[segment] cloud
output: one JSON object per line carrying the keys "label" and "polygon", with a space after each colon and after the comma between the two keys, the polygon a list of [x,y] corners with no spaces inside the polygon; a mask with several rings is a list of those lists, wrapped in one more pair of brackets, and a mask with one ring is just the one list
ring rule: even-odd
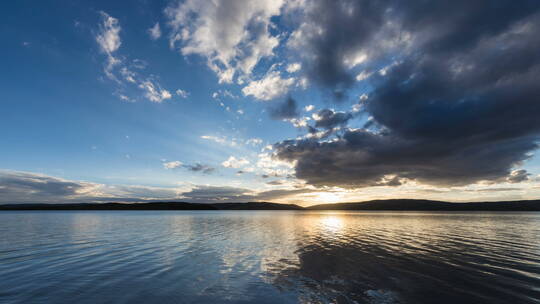
{"label": "cloud", "polygon": [[229,139],[228,137],[224,137],[209,135],[204,135],[200,137],[203,139],[213,141],[213,142],[228,146],[235,147],[239,145],[239,143],[235,138]]}
{"label": "cloud", "polygon": [[86,187],[91,187],[90,183],[87,184],[83,183],[68,181],[63,179],[51,177],[43,175],[30,173],[11,171],[0,171],[0,192],[3,195],[10,196],[15,194],[19,194],[23,196],[37,196],[50,197],[75,196],[80,192],[84,192]]}
{"label": "cloud", "polygon": [[140,83],[139,83],[138,87],[144,91],[145,91],[145,97],[149,100],[153,102],[159,103],[163,101],[163,100],[170,99],[172,96],[170,92],[166,90],[161,88],[159,85],[155,83],[150,80],[147,80]]}
{"label": "cloud", "polygon": [[540,2],[527,1],[518,7],[506,2],[496,6],[486,5],[482,2],[454,1],[446,3],[402,4],[398,1],[343,1],[340,6],[330,1],[308,2],[300,27],[292,34],[288,44],[292,48],[301,49],[308,78],[320,86],[342,94],[354,85],[354,77],[365,70],[363,80],[370,82],[369,97],[364,99],[353,111],[370,117],[363,130],[346,127],[355,118],[344,112],[340,115],[330,109],[317,124],[322,128],[342,127],[343,133],[330,138],[324,136],[283,141],[275,145],[275,158],[293,163],[297,177],[317,186],[363,187],[382,184],[392,176],[400,182],[414,180],[422,183],[443,186],[463,185],[480,182],[518,181],[526,178],[526,173],[514,170],[530,158],[540,139],[539,103],[540,89],[536,81],[540,76],[540,37],[536,34],[540,29]]}
{"label": "cloud", "polygon": [[166,169],[174,169],[179,168],[183,165],[182,162],[178,161],[172,161],[168,162],[164,162],[163,164],[163,167]]}
{"label": "cloud", "polygon": [[190,0],[183,2],[179,1],[165,10],[172,32],[170,36],[170,47],[178,47],[183,55],[199,55],[207,58],[207,64],[218,76],[220,82],[232,82],[235,74],[240,73],[250,75],[252,70],[262,58],[273,56],[273,50],[279,43],[279,39],[270,33],[269,29],[272,25],[271,18],[279,14],[283,1],[252,1],[246,0],[224,1],[205,1]]}
{"label": "cloud", "polygon": [[[516,140],[486,144],[480,144],[467,140],[454,141],[450,144],[443,139],[426,141],[401,138],[392,134],[380,134],[358,129],[360,130],[347,130],[342,137],[329,141],[320,142],[316,139],[288,140],[275,145],[277,159],[295,163],[296,177],[316,186],[335,186],[352,188],[382,185],[391,176],[396,176],[401,179],[415,180],[421,183],[440,186],[459,186],[482,181],[496,181],[508,175],[513,164],[522,162],[526,157],[525,152],[535,147],[528,139]],[[510,148],[523,153],[507,153]]]}
{"label": "cloud", "polygon": [[310,117],[298,117],[300,118],[295,118],[285,119],[289,122],[295,127],[297,128],[308,127],[309,129],[308,121],[312,120],[311,119]]}
{"label": "cloud", "polygon": [[[99,30],[95,38],[99,46],[101,51],[107,55],[107,61],[104,70],[106,76],[117,83],[119,87],[114,94],[124,101],[135,101],[135,99],[130,97],[124,92],[126,88],[126,82],[144,91],[144,96],[150,101],[158,103],[171,98],[172,94],[167,90],[162,88],[153,76],[147,77],[140,76],[139,73],[134,71],[133,69],[143,70],[148,65],[144,61],[137,59],[133,60],[131,64],[123,61],[115,54],[121,46],[120,32],[121,28],[118,20],[104,12],[100,12],[102,21],[99,25]],[[151,30],[157,28],[159,32],[159,24],[157,23]]]}
{"label": "cloud", "polygon": [[209,203],[207,202],[226,201],[235,201],[235,199],[239,199],[243,198],[246,194],[251,193],[251,190],[240,188],[224,186],[209,186],[199,185],[201,186],[196,186],[191,190],[187,192],[180,194],[186,199],[193,202],[202,202]]}
{"label": "cloud", "polygon": [[181,194],[182,198],[188,201],[193,202],[205,203],[236,202],[265,201],[272,201],[299,194],[308,193],[314,191],[307,189],[281,189],[266,191],[255,191],[243,188],[224,186],[218,186],[198,185],[189,191]]}
{"label": "cloud", "polygon": [[162,34],[161,31],[159,22],[156,22],[156,24],[148,30],[148,34],[149,34],[151,39],[154,40],[156,40],[160,38]]}
{"label": "cloud", "polygon": [[111,55],[120,48],[121,42],[119,35],[121,28],[119,24],[117,19],[111,16],[104,12],[100,12],[103,21],[100,25],[100,31],[96,37],[96,41],[97,41],[102,51],[107,54]]}
{"label": "cloud", "polygon": [[315,127],[319,128],[323,128],[329,130],[334,128],[340,126],[346,125],[349,120],[353,118],[352,114],[344,112],[336,112],[330,109],[324,109],[313,115],[315,122]]}
{"label": "cloud", "polygon": [[304,109],[305,112],[309,112],[313,110],[314,110],[315,106],[310,104],[310,105],[305,106]]}
{"label": "cloud", "polygon": [[135,202],[164,199],[176,199],[179,189],[142,186],[109,185],[80,181],[73,181],[41,174],[25,172],[5,170],[0,170],[0,204],[23,203],[87,203],[116,201],[131,202]]}
{"label": "cloud", "polygon": [[91,203],[114,202],[138,202],[161,201],[186,201],[200,203],[237,202],[260,201],[270,201],[298,194],[311,192],[313,190],[303,189],[282,189],[267,191],[255,191],[249,189],[225,186],[192,185],[186,188],[176,187],[171,188],[136,185],[108,185],[88,182],[67,180],[42,174],[5,170],[0,170],[0,204],[31,203]]}
{"label": "cloud", "polygon": [[259,138],[252,138],[245,141],[246,145],[252,145],[254,146],[259,145],[263,143],[263,140]]}
{"label": "cloud", "polygon": [[289,73],[294,73],[300,70],[301,68],[302,67],[300,63],[292,63],[287,65],[286,70]]}
{"label": "cloud", "polygon": [[180,96],[180,97],[185,99],[186,98],[189,96],[189,92],[186,91],[181,89],[177,89],[176,91],[176,95]]}
{"label": "cloud", "polygon": [[195,172],[200,172],[205,174],[209,174],[215,171],[215,168],[208,165],[203,164],[199,163],[196,163],[192,165],[184,165],[184,167],[190,171]]}
{"label": "cloud", "polygon": [[290,97],[286,99],[286,100],[275,107],[269,109],[270,117],[277,120],[292,119],[298,116],[299,114],[296,101],[291,97]]}
{"label": "cloud", "polygon": [[518,183],[529,180],[528,179],[531,174],[526,171],[527,170],[522,169],[520,170],[513,170],[507,178],[508,182],[513,183]]}
{"label": "cloud", "polygon": [[212,94],[212,98],[220,100],[218,99],[225,97],[226,97],[235,99],[239,97],[233,94],[233,93],[228,90],[218,90]]}
{"label": "cloud", "polygon": [[247,159],[243,158],[240,158],[238,159],[233,156],[230,156],[228,159],[222,162],[222,166],[228,168],[239,168],[247,165],[250,163]]}
{"label": "cloud", "polygon": [[243,88],[242,91],[245,96],[252,96],[257,99],[266,101],[274,99],[278,97],[282,96],[288,92],[290,88],[295,82],[295,78],[282,78],[280,71],[269,71],[265,76],[265,77],[259,80],[254,80],[248,83],[248,85]]}
{"label": "cloud", "polygon": [[285,183],[285,181],[281,180],[275,180],[273,181],[268,182],[265,184],[273,186],[281,185]]}
{"label": "cloud", "polygon": [[215,171],[215,168],[211,167],[211,166],[199,163],[191,164],[185,164],[179,161],[171,161],[167,162],[163,162],[163,167],[168,170],[177,169],[183,168],[193,172],[200,172],[205,174],[209,174]]}
{"label": "cloud", "polygon": [[107,63],[105,67],[104,71],[108,78],[118,81],[112,72],[114,67],[120,63],[119,59],[115,57],[114,53],[118,50],[121,45],[121,40],[119,35],[121,28],[117,19],[111,16],[104,12],[100,12],[101,17],[102,21],[99,26],[99,31],[95,39],[99,46],[101,51],[107,55]]}

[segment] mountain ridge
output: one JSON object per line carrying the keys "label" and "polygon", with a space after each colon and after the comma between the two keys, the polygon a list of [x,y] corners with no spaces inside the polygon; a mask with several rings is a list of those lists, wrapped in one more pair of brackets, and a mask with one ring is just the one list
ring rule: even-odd
{"label": "mountain ridge", "polygon": [[461,203],[431,200],[409,199],[389,199],[387,200],[373,200],[361,202],[352,202],[325,204],[320,204],[307,207],[303,207],[293,204],[283,204],[268,202],[248,202],[204,204],[200,203],[178,202],[168,202],[164,201],[137,203],[122,203],[118,202],[102,203],[56,204],[8,204],[0,205],[0,211],[19,210],[300,210],[308,211],[313,210],[333,210],[386,211],[540,211],[540,200],[501,201],[491,202],[465,202]]}

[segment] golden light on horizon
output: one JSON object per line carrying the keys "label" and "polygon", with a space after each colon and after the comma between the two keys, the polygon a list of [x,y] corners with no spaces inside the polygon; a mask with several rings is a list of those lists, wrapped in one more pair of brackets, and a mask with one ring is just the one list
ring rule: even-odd
{"label": "golden light on horizon", "polygon": [[331,192],[316,192],[318,193],[314,193],[313,197],[317,202],[326,203],[335,203],[340,202],[342,198],[342,194],[341,193]]}

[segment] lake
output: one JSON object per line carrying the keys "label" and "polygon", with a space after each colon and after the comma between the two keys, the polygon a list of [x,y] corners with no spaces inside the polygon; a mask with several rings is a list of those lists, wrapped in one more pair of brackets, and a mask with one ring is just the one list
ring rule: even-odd
{"label": "lake", "polygon": [[0,211],[0,303],[540,303],[540,213],[484,212],[473,213],[397,212],[234,211]]}

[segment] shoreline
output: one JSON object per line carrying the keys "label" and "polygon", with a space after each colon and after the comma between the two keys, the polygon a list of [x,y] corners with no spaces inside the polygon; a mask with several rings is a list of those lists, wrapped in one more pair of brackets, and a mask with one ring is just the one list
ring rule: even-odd
{"label": "shoreline", "polygon": [[214,204],[179,202],[160,202],[126,203],[113,202],[109,203],[52,204],[8,204],[0,205],[0,211],[100,211],[124,211],[128,210],[141,211],[216,211],[265,210],[270,211],[274,210],[297,211],[540,211],[540,200],[507,201],[489,202],[475,202],[461,203],[425,200],[403,199],[393,199],[391,200],[377,200],[362,202],[345,203],[323,204],[304,207],[292,204],[282,204],[267,202],[218,203]]}

